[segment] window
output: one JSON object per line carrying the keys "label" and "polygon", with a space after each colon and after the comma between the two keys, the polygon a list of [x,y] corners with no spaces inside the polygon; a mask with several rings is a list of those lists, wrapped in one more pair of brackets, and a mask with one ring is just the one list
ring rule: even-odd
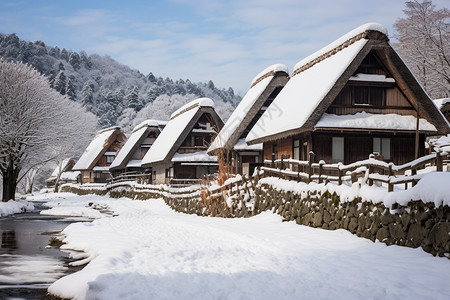
{"label": "window", "polygon": [[389,160],[391,159],[390,154],[390,138],[383,138],[375,137],[377,138],[373,138],[373,152],[376,153],[380,154],[383,158],[385,160]]}
{"label": "window", "polygon": [[278,158],[278,148],[277,144],[274,144],[272,147],[272,160],[277,160]]}
{"label": "window", "polygon": [[108,163],[112,163],[114,160],[115,156],[111,156],[110,155],[106,156],[106,162]]}
{"label": "window", "polygon": [[333,137],[332,140],[332,161],[333,163],[342,162],[344,161],[344,137]]}
{"label": "window", "polygon": [[293,141],[293,159],[298,160],[300,160],[300,140],[298,139],[294,140]]}
{"label": "window", "polygon": [[385,99],[386,89],[382,87],[366,86],[353,86],[353,94],[354,104],[358,105],[382,106],[385,105]]}
{"label": "window", "polygon": [[202,136],[195,136],[194,139],[194,145],[197,146],[204,146],[204,140]]}

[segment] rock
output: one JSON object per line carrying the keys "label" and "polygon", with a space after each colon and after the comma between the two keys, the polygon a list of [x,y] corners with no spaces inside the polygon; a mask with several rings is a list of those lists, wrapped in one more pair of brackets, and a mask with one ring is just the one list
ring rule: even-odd
{"label": "rock", "polygon": [[377,231],[376,238],[378,240],[381,242],[383,242],[388,238],[390,237],[389,231],[386,228],[382,227]]}
{"label": "rock", "polygon": [[304,217],[303,221],[303,225],[309,226],[311,221],[312,215],[311,213],[307,213]]}
{"label": "rock", "polygon": [[357,218],[353,217],[351,217],[350,220],[348,227],[348,230],[352,233],[356,233],[356,229],[358,225],[358,223]]}
{"label": "rock", "polygon": [[381,216],[381,221],[382,225],[386,226],[393,222],[394,219],[392,215],[388,212],[386,213],[385,214]]}
{"label": "rock", "polygon": [[327,229],[331,230],[334,230],[338,228],[338,224],[337,221],[334,220],[329,223],[329,228]]}
{"label": "rock", "polygon": [[373,236],[377,236],[376,235],[379,229],[379,226],[374,222],[373,222],[369,230],[370,230],[370,231]]}
{"label": "rock", "polygon": [[323,214],[323,220],[325,224],[329,224],[331,221],[331,215],[326,209]]}
{"label": "rock", "polygon": [[390,224],[389,225],[389,229],[391,237],[395,240],[398,241],[403,240],[401,239],[405,240],[405,233],[403,230],[403,226],[399,223],[392,223]]}
{"label": "rock", "polygon": [[[407,233],[407,239],[410,244],[415,248],[420,246],[422,243],[427,234],[427,230],[418,224],[414,223],[415,224],[411,224]],[[408,244],[409,243],[405,244],[408,245]]]}
{"label": "rock", "polygon": [[432,218],[431,218],[427,220],[424,225],[426,229],[431,229],[435,224],[435,220]]}
{"label": "rock", "polygon": [[434,249],[439,252],[446,248],[446,244],[447,244],[449,240],[450,228],[450,223],[448,222],[441,222],[434,225],[429,234],[428,237],[432,245],[433,249]]}
{"label": "rock", "polygon": [[322,222],[323,218],[321,213],[320,212],[316,212],[314,215],[313,226],[316,227],[322,227]]}
{"label": "rock", "polygon": [[411,218],[409,214],[405,212],[403,212],[401,216],[401,221],[404,228],[406,231],[408,224],[409,226],[410,220]]}

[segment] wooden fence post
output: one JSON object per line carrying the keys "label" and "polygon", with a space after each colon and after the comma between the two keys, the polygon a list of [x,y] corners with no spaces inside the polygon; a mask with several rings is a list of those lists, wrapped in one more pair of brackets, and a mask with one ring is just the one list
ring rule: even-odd
{"label": "wooden fence post", "polygon": [[339,167],[338,172],[338,185],[342,185],[342,177],[343,173],[341,169]]}
{"label": "wooden fence post", "polygon": [[319,178],[318,180],[319,184],[323,182],[322,177],[323,169],[323,165],[320,161],[319,164]]}
{"label": "wooden fence post", "polygon": [[[369,176],[371,173],[372,175],[374,171],[374,167],[373,166],[369,166]],[[368,182],[369,186],[372,186],[373,184],[373,179],[370,179],[369,177]]]}
{"label": "wooden fence post", "polygon": [[308,170],[308,183],[312,182],[311,181],[311,179],[313,172],[312,164],[313,164],[315,154],[311,151],[309,153]]}
{"label": "wooden fence post", "polygon": [[436,153],[436,169],[438,172],[442,172],[443,170],[443,159],[439,150]]}

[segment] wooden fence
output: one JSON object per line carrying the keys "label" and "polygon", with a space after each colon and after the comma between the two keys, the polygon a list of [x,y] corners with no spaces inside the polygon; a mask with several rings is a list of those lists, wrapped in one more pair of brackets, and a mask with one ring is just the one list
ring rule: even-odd
{"label": "wooden fence", "polygon": [[405,164],[398,166],[392,163],[388,163],[378,159],[374,155],[370,155],[369,159],[346,165],[340,163],[334,164],[326,164],[323,160],[318,163],[314,163],[314,152],[309,152],[309,161],[302,161],[282,158],[274,161],[265,160],[263,169],[265,174],[271,176],[275,176],[286,179],[309,182],[315,181],[319,183],[336,182],[340,185],[345,181],[356,183],[361,176],[372,186],[374,181],[382,182],[387,184],[389,193],[394,190],[394,185],[401,184],[405,184],[405,190],[410,182],[413,187],[417,183],[424,174],[418,174],[417,171],[428,166],[435,166],[437,171],[443,171],[448,162],[448,152],[437,152],[417,159]]}

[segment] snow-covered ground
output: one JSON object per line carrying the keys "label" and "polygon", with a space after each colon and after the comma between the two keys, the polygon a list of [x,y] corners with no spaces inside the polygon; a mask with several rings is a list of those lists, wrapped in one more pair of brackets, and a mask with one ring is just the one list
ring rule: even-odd
{"label": "snow-covered ground", "polygon": [[0,200],[0,217],[2,217],[18,213],[21,213],[27,211],[33,211],[34,207],[32,203],[22,200],[13,201],[15,200],[10,200],[7,202],[1,202]]}
{"label": "snow-covered ground", "polygon": [[[337,299],[450,299],[450,260],[433,256],[420,249],[391,246],[357,237],[344,230],[331,231],[301,226],[291,222],[282,222],[280,216],[267,212],[251,218],[227,219],[195,216],[173,212],[161,199],[142,201],[95,196],[77,196],[70,194],[52,194],[61,198],[51,200],[52,195],[46,194],[53,211],[47,212],[93,210],[93,207],[107,207],[119,216],[113,217],[104,215],[90,223],[75,223],[67,227],[63,232],[66,236],[64,248],[84,251],[87,255],[80,255],[81,262],[89,262],[83,270],[60,279],[48,288],[51,293],[65,298],[86,299]],[[27,200],[39,200],[39,195]],[[89,208],[88,202],[95,203]]]}

